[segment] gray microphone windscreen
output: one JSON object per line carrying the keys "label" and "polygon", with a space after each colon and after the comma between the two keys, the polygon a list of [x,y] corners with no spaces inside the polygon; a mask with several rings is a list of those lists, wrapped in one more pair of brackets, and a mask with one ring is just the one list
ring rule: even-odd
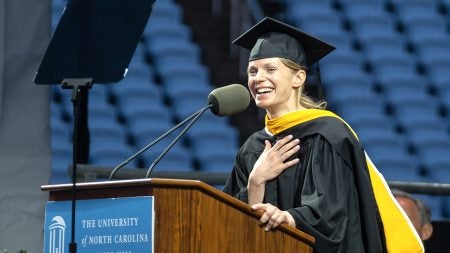
{"label": "gray microphone windscreen", "polygon": [[208,99],[208,104],[212,105],[210,110],[215,114],[219,116],[227,116],[235,114],[245,110],[249,106],[250,102],[250,96],[249,92],[247,88],[240,84],[231,84],[226,86],[215,89],[209,94]]}

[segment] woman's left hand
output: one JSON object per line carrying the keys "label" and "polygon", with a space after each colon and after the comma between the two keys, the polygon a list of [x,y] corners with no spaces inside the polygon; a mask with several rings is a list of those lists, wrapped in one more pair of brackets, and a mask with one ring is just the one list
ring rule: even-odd
{"label": "woman's left hand", "polygon": [[260,203],[250,206],[254,210],[261,210],[265,213],[261,216],[260,221],[261,225],[262,225],[266,226],[264,227],[265,231],[269,231],[271,229],[275,228],[281,224],[282,223],[287,223],[289,226],[294,227],[296,226],[295,221],[291,214],[289,212],[281,210],[271,204],[267,203],[266,204]]}

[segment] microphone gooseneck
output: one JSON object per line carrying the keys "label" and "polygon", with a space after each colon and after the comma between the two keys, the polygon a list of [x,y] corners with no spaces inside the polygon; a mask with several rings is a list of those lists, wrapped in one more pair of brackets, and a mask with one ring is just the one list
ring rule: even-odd
{"label": "microphone gooseneck", "polygon": [[122,168],[131,161],[177,129],[189,122],[185,127],[175,138],[169,145],[154,161],[148,169],[146,174],[146,178],[150,177],[151,172],[157,164],[164,156],[200,117],[206,110],[210,109],[215,115],[222,116],[229,116],[240,112],[246,109],[250,102],[250,94],[244,85],[236,84],[229,85],[214,89],[208,96],[208,105],[194,113],[184,120],[169,130],[137,152],[115,167],[110,174],[109,180],[112,180],[115,174]]}
{"label": "microphone gooseneck", "polygon": [[209,105],[209,106],[202,109],[197,113],[194,117],[185,127],[174,139],[167,147],[154,161],[148,169],[145,178],[149,178],[151,173],[153,169],[156,165],[165,155],[177,142],[187,131],[200,117],[205,111],[212,107],[212,105]]}
{"label": "microphone gooseneck", "polygon": [[187,122],[196,116],[201,112],[201,110],[207,109],[210,107],[208,106],[207,106],[196,112],[191,115],[187,118],[170,129],[164,133],[156,139],[144,147],[134,154],[118,165],[111,172],[108,180],[112,180],[115,174],[123,167],[130,162],[139,155],[141,154],[156,144],[171,133],[179,128]]}

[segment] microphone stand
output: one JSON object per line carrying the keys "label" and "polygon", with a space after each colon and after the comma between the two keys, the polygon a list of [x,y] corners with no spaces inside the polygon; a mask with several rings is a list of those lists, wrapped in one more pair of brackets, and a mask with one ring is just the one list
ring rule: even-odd
{"label": "microphone stand", "polygon": [[167,147],[154,161],[150,166],[148,169],[145,177],[148,178],[156,165],[161,159],[176,143],[185,133],[198,119],[206,110],[207,110],[214,106],[211,104],[204,108],[203,108],[196,113],[193,118],[189,123],[176,137]]}
{"label": "microphone stand", "polygon": [[205,111],[211,107],[211,105],[207,105],[209,106],[205,107],[194,113],[184,120],[176,125],[159,137],[152,142],[147,145],[118,165],[113,169],[109,176],[108,180],[112,180],[114,176],[118,171],[120,169],[123,167],[139,155],[141,154],[157,143],[177,129],[179,128],[187,122],[194,118],[196,118],[190,122],[197,120],[196,119]]}
{"label": "microphone stand", "polygon": [[72,174],[72,188],[71,195],[72,193],[71,206],[71,241],[69,245],[69,252],[73,253],[77,252],[77,245],[75,241],[76,210],[76,181],[78,153],[79,150],[78,145],[78,138],[80,126],[81,104],[81,96],[85,90],[91,87],[93,79],[91,78],[78,78],[73,79],[64,79],[62,82],[62,89],[72,89],[72,95],[71,100],[73,104],[74,121],[73,144],[73,156],[72,165],[73,169]]}

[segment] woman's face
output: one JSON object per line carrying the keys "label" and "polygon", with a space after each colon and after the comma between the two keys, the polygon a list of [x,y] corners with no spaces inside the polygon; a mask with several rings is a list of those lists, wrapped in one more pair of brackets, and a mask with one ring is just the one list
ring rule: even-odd
{"label": "woman's face", "polygon": [[251,94],[254,99],[257,106],[266,110],[270,117],[271,118],[276,118],[288,112],[298,110],[299,106],[297,88],[303,85],[304,79],[307,76],[298,73],[301,72],[304,74],[304,71],[296,72],[282,63],[279,58],[266,58],[249,62],[247,71],[248,79],[248,86]]}

